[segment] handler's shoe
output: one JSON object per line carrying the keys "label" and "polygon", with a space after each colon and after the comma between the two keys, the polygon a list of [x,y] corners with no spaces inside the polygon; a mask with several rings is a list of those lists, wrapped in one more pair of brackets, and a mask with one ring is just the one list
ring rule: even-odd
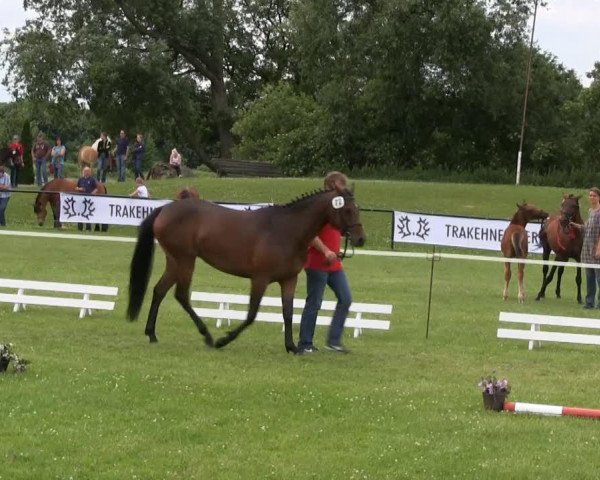
{"label": "handler's shoe", "polygon": [[340,344],[340,345],[331,344],[327,343],[325,346],[326,349],[332,351],[339,353],[348,353],[350,352],[347,348]]}
{"label": "handler's shoe", "polygon": [[315,346],[311,346],[307,347],[301,348],[297,351],[299,355],[315,353],[319,351]]}

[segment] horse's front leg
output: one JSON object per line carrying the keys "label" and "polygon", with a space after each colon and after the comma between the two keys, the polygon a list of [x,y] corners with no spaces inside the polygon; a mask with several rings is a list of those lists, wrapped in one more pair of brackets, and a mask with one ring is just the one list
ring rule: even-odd
{"label": "horse's front leg", "polygon": [[[563,266],[558,267],[557,283],[555,292],[557,298],[561,298],[561,285],[562,277],[564,270],[565,266]],[[561,260],[564,261],[568,261],[566,260]]]}
{"label": "horse's front leg", "polygon": [[[581,287],[582,279],[581,268],[577,267],[576,277],[577,293],[577,299],[578,305],[582,303]],[[580,263],[580,257],[578,257],[575,259],[577,263]]]}
{"label": "horse's front leg", "polygon": [[264,279],[253,278],[251,281],[251,290],[249,307],[246,320],[238,327],[230,331],[224,336],[218,339],[214,344],[216,348],[221,348],[237,338],[237,337],[242,331],[253,323],[256,317],[261,300],[268,285],[268,280]]}
{"label": "horse's front leg", "polygon": [[286,352],[298,353],[298,350],[293,340],[293,304],[297,281],[297,275],[292,278],[279,282],[281,287],[282,306],[282,310],[284,322],[284,337]]}
{"label": "horse's front leg", "polygon": [[61,224],[59,220],[60,218],[60,208],[59,204],[54,204],[56,203],[52,201],[51,206],[53,217],[54,225],[53,223],[54,228],[61,228]]}

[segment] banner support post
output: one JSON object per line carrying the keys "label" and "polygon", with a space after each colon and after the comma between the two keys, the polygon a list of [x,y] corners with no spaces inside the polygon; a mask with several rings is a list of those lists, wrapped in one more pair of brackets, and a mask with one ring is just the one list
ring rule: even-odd
{"label": "banner support post", "polygon": [[430,275],[429,290],[428,307],[427,311],[426,332],[426,339],[428,339],[429,331],[430,318],[432,295],[432,289],[434,273],[434,265],[436,261],[441,259],[440,255],[436,255],[435,245],[433,245],[432,253],[431,258],[431,266]]}

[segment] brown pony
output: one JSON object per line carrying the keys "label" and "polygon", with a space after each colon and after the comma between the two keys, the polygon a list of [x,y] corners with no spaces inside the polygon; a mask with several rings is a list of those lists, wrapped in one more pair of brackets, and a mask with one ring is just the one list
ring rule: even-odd
{"label": "brown pony", "polygon": [[[518,208],[504,234],[501,243],[501,250],[505,258],[527,258],[528,252],[528,236],[526,228],[525,228],[529,221],[536,219],[545,220],[549,214],[532,204],[522,203],[524,204],[517,204]],[[525,264],[519,262],[518,267],[518,303],[524,303],[525,295],[523,281]],[[511,277],[511,263],[507,262],[504,265],[505,288],[504,286],[503,299],[507,301],[508,295],[508,290]]]}
{"label": "brown pony", "polygon": [[[268,285],[275,281],[281,286],[286,352],[297,352],[292,333],[293,301],[298,275],[304,264],[309,243],[327,222],[349,236],[352,245],[361,246],[365,243],[365,234],[359,219],[359,211],[352,193],[346,189],[313,192],[284,205],[277,205],[250,211],[237,211],[210,202],[191,198],[177,201],[154,210],[141,224],[130,268],[129,300],[127,317],[134,321],[139,315],[151,272],[155,237],[166,254],[166,269],[154,289],[145,332],[151,342],[156,342],[155,327],[159,306],[169,289],[176,283],[175,298],[192,319],[208,346],[223,347],[233,340],[254,321],[263,295]],[[239,326],[214,342],[204,323],[192,309],[189,299],[189,290],[197,256],[220,271],[250,279],[251,286],[249,307],[246,320]]]}
{"label": "brown pony", "polygon": [[[569,223],[584,224],[580,214],[579,200],[580,196],[575,196],[571,194],[565,194],[561,203],[561,209],[559,214],[550,216],[542,225],[540,232],[540,240],[543,250],[543,259],[548,261],[551,251],[555,251],[555,261],[568,261],[571,257],[579,264],[583,242],[583,233]],[[558,268],[557,284],[555,293],[557,298],[561,297],[560,292],[562,275],[565,267],[553,265],[548,276],[548,265],[544,265],[542,286],[536,298],[538,300],[545,297],[546,287],[552,282],[556,269]],[[581,268],[577,267],[576,277],[577,293],[577,301],[581,304]]]}
{"label": "brown pony", "polygon": [[[78,192],[76,183],[67,179],[58,178],[52,180],[42,187],[35,200],[33,208],[36,215],[39,226],[43,226],[47,215],[47,204],[50,203],[52,209],[55,228],[61,228],[61,223],[59,222],[60,214],[60,192]],[[98,182],[98,194],[106,194],[107,192],[105,185]],[[107,226],[102,226],[102,230],[106,232]]]}

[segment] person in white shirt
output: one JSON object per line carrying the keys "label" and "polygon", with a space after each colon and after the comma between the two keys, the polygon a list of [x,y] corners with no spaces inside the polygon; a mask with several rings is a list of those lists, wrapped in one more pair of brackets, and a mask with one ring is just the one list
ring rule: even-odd
{"label": "person in white shirt", "polygon": [[143,198],[149,198],[149,193],[147,188],[144,184],[144,182],[143,178],[139,177],[137,177],[135,181],[137,186],[135,190],[129,195],[130,197]]}
{"label": "person in white shirt", "polygon": [[176,173],[177,173],[178,177],[181,177],[181,168],[182,158],[180,153],[174,148],[173,147],[171,154],[169,163],[172,168],[175,169]]}

